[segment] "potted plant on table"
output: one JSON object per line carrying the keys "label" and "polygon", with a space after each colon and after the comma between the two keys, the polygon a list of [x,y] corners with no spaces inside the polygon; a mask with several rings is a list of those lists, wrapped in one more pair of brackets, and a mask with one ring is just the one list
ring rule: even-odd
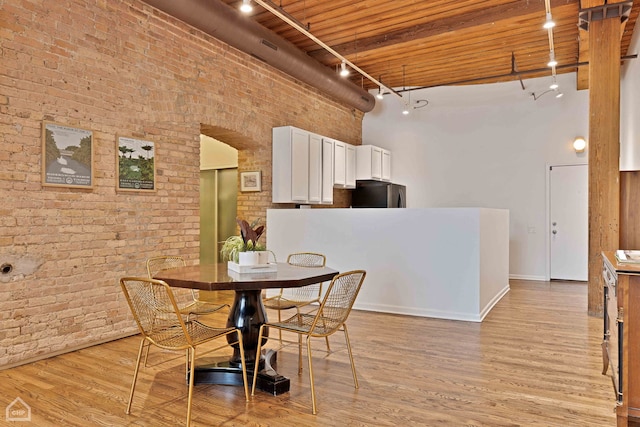
{"label": "potted plant on table", "polygon": [[244,265],[249,265],[264,264],[268,263],[268,253],[265,246],[258,241],[264,231],[264,225],[256,227],[260,220],[258,219],[250,224],[245,220],[237,218],[237,222],[241,231],[241,236],[231,236],[225,241],[221,249],[221,253],[223,261],[228,260],[237,264]]}

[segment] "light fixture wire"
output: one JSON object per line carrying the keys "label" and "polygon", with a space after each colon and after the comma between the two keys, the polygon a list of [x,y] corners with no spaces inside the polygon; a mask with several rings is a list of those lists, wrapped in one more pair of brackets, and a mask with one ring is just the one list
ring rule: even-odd
{"label": "light fixture wire", "polygon": [[252,0],[284,21],[316,43],[354,70],[356,71],[369,80],[379,86],[385,87],[387,89],[391,92],[402,98],[401,94],[391,88],[385,86],[379,81],[370,75],[353,63],[316,37],[292,18],[283,13],[269,1],[261,0]]}
{"label": "light fixture wire", "polygon": [[[553,36],[553,26],[547,28],[549,45],[550,53],[550,60],[556,62],[552,64],[554,65],[550,65],[552,72],[552,76],[555,77],[556,75],[556,68],[557,62],[555,59],[554,34]],[[551,11],[550,0],[545,0],[545,12],[547,17],[551,17]]]}

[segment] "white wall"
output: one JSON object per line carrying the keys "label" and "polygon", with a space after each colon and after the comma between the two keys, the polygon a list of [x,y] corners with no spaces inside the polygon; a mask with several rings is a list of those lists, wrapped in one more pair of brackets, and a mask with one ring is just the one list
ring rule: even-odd
{"label": "white wall", "polygon": [[539,94],[548,88],[552,78],[524,80],[525,90],[516,82],[482,85],[435,88],[411,92],[411,100],[428,99],[429,106],[413,110],[407,117],[401,114],[401,103],[395,95],[387,95],[363,120],[363,144],[374,144],[392,150],[392,181],[407,185],[408,207],[477,207],[502,208],[510,210],[510,276],[515,277],[544,280],[547,274],[546,243],[546,169],[547,165],[587,163],[588,153],[576,154],[570,145],[576,136],[588,136],[588,91],[576,91],[575,74],[558,75],[562,98],[555,98],[554,93],[547,93],[535,102],[530,92]]}
{"label": "white wall", "polygon": [[290,253],[306,251],[322,253],[327,257],[327,265],[341,272],[357,269],[367,270],[367,277],[354,306],[356,309],[479,322],[509,289],[508,278],[508,211],[492,209],[268,209],[267,214],[267,239],[270,248],[281,262]]}
{"label": "white wall", "polygon": [[[620,170],[640,170],[640,59],[632,59],[624,62],[621,71],[622,75],[621,90],[621,127],[620,131],[621,143],[621,157]],[[640,20],[637,20],[633,35],[628,54],[635,54],[640,53]]]}

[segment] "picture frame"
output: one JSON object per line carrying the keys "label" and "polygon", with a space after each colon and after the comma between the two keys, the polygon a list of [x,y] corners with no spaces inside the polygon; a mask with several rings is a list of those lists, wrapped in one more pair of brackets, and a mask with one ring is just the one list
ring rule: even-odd
{"label": "picture frame", "polygon": [[91,130],[51,122],[43,121],[42,130],[42,186],[81,188],[92,189],[94,185],[94,172],[93,165],[94,161],[93,134]]}
{"label": "picture frame", "polygon": [[240,172],[240,190],[243,192],[257,192],[261,191],[261,171],[249,171],[247,172]]}
{"label": "picture frame", "polygon": [[151,141],[118,135],[116,138],[116,186],[118,191],[156,192],[156,144]]}

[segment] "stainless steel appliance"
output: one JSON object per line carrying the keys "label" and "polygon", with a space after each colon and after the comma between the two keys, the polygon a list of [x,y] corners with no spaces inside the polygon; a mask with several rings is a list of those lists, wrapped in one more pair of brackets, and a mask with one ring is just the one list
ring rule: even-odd
{"label": "stainless steel appliance", "polygon": [[352,193],[352,208],[406,208],[406,186],[387,182],[373,181],[357,181],[356,186]]}

